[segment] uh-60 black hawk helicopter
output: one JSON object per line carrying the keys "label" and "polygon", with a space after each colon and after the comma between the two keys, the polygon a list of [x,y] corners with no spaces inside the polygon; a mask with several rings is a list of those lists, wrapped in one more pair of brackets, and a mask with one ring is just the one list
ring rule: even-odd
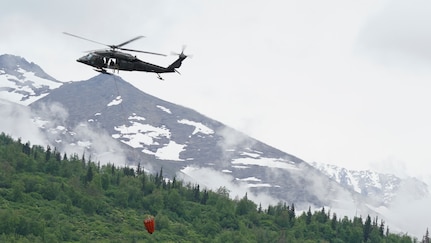
{"label": "uh-60 black hawk helicopter", "polygon": [[188,57],[184,53],[184,45],[181,53],[177,54],[180,57],[167,67],[163,67],[140,60],[135,56],[121,51],[127,51],[143,53],[162,56],[166,56],[166,55],[158,53],[136,50],[121,47],[143,37],[144,36],[138,36],[132,39],[118,45],[108,45],[65,32],[63,32],[64,34],[91,42],[107,46],[111,49],[97,50],[91,51],[86,55],[76,60],[79,62],[94,67],[94,70],[105,74],[109,74],[106,69],[111,69],[115,72],[120,70],[125,71],[135,71],[152,72],[157,74],[159,79],[163,80],[159,73],[170,73],[175,72],[179,73],[176,69],[180,67],[183,60]]}

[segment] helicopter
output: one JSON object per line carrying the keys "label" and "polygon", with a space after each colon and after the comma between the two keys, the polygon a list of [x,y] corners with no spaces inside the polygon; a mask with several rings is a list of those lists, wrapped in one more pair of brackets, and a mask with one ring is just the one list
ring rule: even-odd
{"label": "helicopter", "polygon": [[106,46],[110,48],[108,49],[90,51],[87,55],[81,57],[76,61],[93,67],[95,71],[105,74],[111,74],[106,69],[110,69],[119,73],[120,70],[125,71],[139,71],[156,73],[159,79],[163,80],[159,73],[171,73],[175,72],[179,73],[176,69],[180,67],[182,63],[188,56],[184,54],[185,45],[184,45],[180,54],[172,53],[178,55],[178,59],[167,67],[160,66],[140,60],[136,56],[121,51],[126,51],[142,53],[161,56],[166,56],[165,54],[124,48],[123,46],[144,37],[145,36],[139,36],[117,45],[109,45],[65,32],[63,34]]}

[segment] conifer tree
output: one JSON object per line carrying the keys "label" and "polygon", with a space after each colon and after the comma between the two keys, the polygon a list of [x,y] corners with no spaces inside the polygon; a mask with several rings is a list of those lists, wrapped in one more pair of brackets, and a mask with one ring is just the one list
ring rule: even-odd
{"label": "conifer tree", "polygon": [[45,161],[48,161],[50,159],[51,155],[51,149],[49,145],[48,144],[45,154]]}
{"label": "conifer tree", "polygon": [[192,197],[194,197],[194,201],[197,202],[201,201],[200,200],[200,186],[198,185],[194,187],[193,192],[194,196]]}
{"label": "conifer tree", "polygon": [[204,206],[209,198],[209,194],[207,190],[205,189],[204,188],[203,195],[201,200],[201,204],[204,204]]}
{"label": "conifer tree", "polygon": [[86,166],[85,154],[84,152],[81,159],[82,165],[82,167],[85,168]]}
{"label": "conifer tree", "polygon": [[365,243],[368,240],[371,233],[372,227],[371,223],[371,219],[369,215],[368,215],[364,225],[363,231],[364,241]]}
{"label": "conifer tree", "polygon": [[306,215],[306,223],[307,225],[311,223],[312,215],[311,211],[311,207],[310,206]]}
{"label": "conifer tree", "polygon": [[172,188],[177,188],[177,183],[176,178],[174,175],[172,182]]}
{"label": "conifer tree", "polygon": [[333,213],[333,216],[331,222],[331,227],[334,231],[336,229],[337,223],[337,217],[335,213]]}
{"label": "conifer tree", "polygon": [[290,208],[288,212],[289,216],[289,221],[291,224],[292,225],[293,225],[296,217],[295,211],[295,207],[293,203],[292,203]]}
{"label": "conifer tree", "polygon": [[30,155],[31,150],[30,146],[30,142],[26,142],[28,143],[25,143],[23,147],[23,151],[26,155]]}
{"label": "conifer tree", "polygon": [[382,219],[381,222],[379,229],[380,236],[384,236],[384,229],[385,229],[384,225],[384,221]]}
{"label": "conifer tree", "polygon": [[430,240],[428,228],[427,228],[426,232],[423,238],[422,243],[430,243]]}
{"label": "conifer tree", "polygon": [[145,173],[146,172],[142,173],[141,180],[141,191],[144,191],[146,186],[146,179],[147,181]]}
{"label": "conifer tree", "polygon": [[137,175],[140,175],[141,173],[141,164],[139,161],[137,168]]}
{"label": "conifer tree", "polygon": [[88,183],[92,181],[93,179],[93,173],[92,166],[90,165],[88,165],[87,173],[85,179],[85,183]]}

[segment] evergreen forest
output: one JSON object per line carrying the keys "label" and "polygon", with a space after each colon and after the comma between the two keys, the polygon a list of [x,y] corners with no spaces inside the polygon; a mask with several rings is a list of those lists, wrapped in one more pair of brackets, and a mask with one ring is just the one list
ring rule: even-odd
{"label": "evergreen forest", "polygon": [[[137,167],[117,166],[113,163],[101,165],[82,155],[62,153],[55,148],[33,145],[15,139],[1,132],[0,137],[0,242],[191,242],[312,242],[351,243],[374,242],[419,242],[409,235],[391,232],[389,226],[383,221],[370,216],[350,218],[332,213],[324,208],[316,211],[296,212],[294,202],[281,202],[263,208],[247,198],[247,193],[241,198],[231,199],[227,188],[221,187],[215,191],[202,188],[197,184],[186,183],[175,178],[167,181],[163,175],[163,167],[155,174],[146,173],[140,162]],[[142,222],[149,214],[155,217],[155,232],[149,235]]]}

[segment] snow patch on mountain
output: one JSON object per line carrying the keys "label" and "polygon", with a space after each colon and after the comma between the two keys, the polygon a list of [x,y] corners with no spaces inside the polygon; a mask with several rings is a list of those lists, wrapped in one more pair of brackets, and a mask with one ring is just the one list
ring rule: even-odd
{"label": "snow patch on mountain", "polygon": [[171,110],[163,106],[159,105],[156,106],[156,107],[169,114],[172,114]]}
{"label": "snow patch on mountain", "polygon": [[5,55],[0,55],[0,94],[2,98],[22,105],[27,105],[49,94],[50,90],[60,87],[62,83],[45,74],[41,68],[34,63],[30,63],[23,58],[7,54]]}
{"label": "snow patch on mountain", "polygon": [[239,166],[240,165],[246,166],[253,165],[266,167],[283,169],[290,170],[300,170],[296,165],[296,164],[286,160],[277,158],[269,158],[263,157],[261,158],[239,158],[232,160],[231,164]]}
{"label": "snow patch on mountain", "polygon": [[261,182],[262,180],[257,178],[253,176],[254,177],[249,177],[241,179],[237,178],[236,179],[236,180],[243,181],[248,181],[257,182]]}
{"label": "snow patch on mountain", "polygon": [[116,98],[106,105],[109,107],[109,106],[118,105],[122,103],[122,99],[121,96],[117,96]]}
{"label": "snow patch on mountain", "polygon": [[247,183],[247,187],[251,188],[264,187],[272,187],[272,185],[268,183],[262,183],[261,184],[262,180],[253,176],[254,177],[248,177],[240,179],[241,178],[235,178],[236,181],[238,181]]}
{"label": "snow patch on mountain", "polygon": [[128,118],[130,120],[142,121],[146,120],[145,117],[139,116],[135,114],[137,113],[133,113],[131,117],[130,115]]}
{"label": "snow patch on mountain", "polygon": [[158,127],[149,124],[141,123],[141,122],[146,120],[144,117],[136,115],[134,112],[128,119],[131,125],[122,125],[114,128],[114,130],[119,132],[111,135],[114,139],[117,139],[133,148],[141,148],[143,153],[152,155],[161,160],[178,161],[185,161],[180,158],[180,153],[185,150],[186,145],[177,143],[171,139],[171,131],[164,126]]}
{"label": "snow patch on mountain", "polygon": [[173,141],[170,141],[168,144],[161,148],[157,149],[157,150],[154,154],[157,158],[162,160],[181,161],[185,161],[182,159],[180,159],[180,153],[185,150],[183,149],[187,146],[185,145],[179,144]]}
{"label": "snow patch on mountain", "polygon": [[214,130],[213,130],[201,123],[192,121],[185,119],[181,119],[183,120],[178,120],[178,123],[187,125],[194,126],[195,128],[192,134],[193,135],[198,134],[196,133],[201,133],[209,135],[214,134]]}
{"label": "snow patch on mountain", "polygon": [[258,158],[262,155],[261,154],[257,152],[253,153],[249,152],[242,152],[241,155],[244,156],[254,158]]}
{"label": "snow patch on mountain", "polygon": [[158,145],[158,140],[163,137],[170,138],[170,132],[168,128],[162,127],[157,127],[147,124],[131,121],[131,126],[123,125],[113,128],[120,133],[112,134],[112,138],[118,139],[122,142],[134,148],[144,148],[145,145]]}
{"label": "snow patch on mountain", "polygon": [[63,84],[57,83],[50,80],[44,79],[36,76],[34,72],[28,72],[22,69],[21,67],[16,70],[20,75],[16,76],[5,73],[3,70],[0,70],[0,93],[2,98],[3,98],[22,105],[27,105],[49,94],[48,90],[57,88]]}

